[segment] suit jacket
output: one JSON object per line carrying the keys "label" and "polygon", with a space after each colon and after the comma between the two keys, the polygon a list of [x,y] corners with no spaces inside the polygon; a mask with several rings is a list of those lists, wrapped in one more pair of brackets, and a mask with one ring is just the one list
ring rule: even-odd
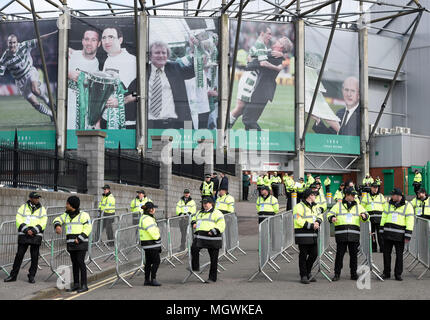
{"label": "suit jacket", "polygon": [[227,176],[224,176],[221,180],[220,182],[219,189],[224,188],[226,188],[228,191],[228,180]]}
{"label": "suit jacket", "polygon": [[[358,106],[353,113],[350,118],[348,122],[341,127],[338,134],[341,135],[360,136],[361,132],[360,121],[361,123],[361,117],[360,106]],[[313,129],[315,133],[326,134],[332,134],[337,135],[336,131],[330,127],[327,128],[322,120],[318,125],[314,124]],[[336,112],[336,115],[342,120],[346,110],[346,108],[342,108]]]}
{"label": "suit jacket", "polygon": [[216,178],[211,178],[211,181],[214,182],[214,191],[218,191],[219,184],[219,180],[216,176]]}
{"label": "suit jacket", "polygon": [[[178,117],[177,120],[180,121],[192,121],[191,116],[187,93],[184,80],[190,79],[195,77],[194,70],[194,65],[192,64],[189,66],[185,66],[175,62],[168,61],[164,67],[164,71],[168,80],[170,85],[175,106],[175,111]],[[149,64],[147,67],[147,80],[149,85],[150,71],[151,73],[151,67]]]}

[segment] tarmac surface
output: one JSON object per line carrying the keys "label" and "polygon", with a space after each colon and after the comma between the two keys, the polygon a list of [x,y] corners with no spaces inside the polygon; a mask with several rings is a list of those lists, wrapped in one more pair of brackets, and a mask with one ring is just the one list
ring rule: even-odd
{"label": "tarmac surface", "polygon": [[[189,273],[186,269],[188,262],[186,255],[183,260],[184,264],[175,263],[176,268],[164,262],[158,270],[157,279],[163,286],[153,287],[143,286],[144,278],[143,274],[139,274],[127,281],[134,287],[130,288],[125,284],[119,281],[111,290],[109,287],[115,279],[113,270],[98,275],[98,279],[89,283],[90,291],[80,294],[71,294],[58,290],[48,290],[49,294],[43,294],[37,291],[55,287],[56,279],[45,282],[43,277],[49,273],[46,267],[39,271],[36,280],[36,284],[32,285],[26,282],[26,270],[21,270],[18,282],[0,284],[0,299],[28,299],[32,298],[78,300],[189,300],[231,300],[235,299],[254,300],[308,299],[329,300],[333,299],[368,300],[380,299],[384,300],[399,299],[403,300],[416,299],[428,299],[430,292],[430,271],[421,280],[417,280],[417,276],[426,269],[419,264],[412,272],[406,271],[406,266],[412,261],[412,257],[407,258],[404,264],[403,282],[396,281],[392,278],[383,282],[372,276],[370,283],[370,289],[358,289],[357,282],[350,280],[349,269],[349,256],[346,252],[340,281],[331,283],[320,274],[316,276],[317,282],[306,285],[299,283],[298,264],[298,254],[292,249],[288,250],[294,260],[289,263],[280,256],[275,262],[282,268],[277,274],[268,266],[264,269],[273,281],[272,283],[260,274],[251,282],[247,281],[258,269],[258,224],[255,212],[255,204],[251,202],[241,202],[236,205],[239,221],[240,247],[245,250],[246,256],[236,250],[235,256],[239,259],[234,264],[224,259],[219,262],[227,269],[218,274],[218,282],[209,284],[202,283],[193,275],[185,284],[181,283]],[[382,270],[382,252],[373,254],[375,264]],[[208,269],[200,275],[205,281],[208,276]],[[331,269],[330,279],[333,275],[333,265],[329,265]],[[394,268],[394,252],[392,262]]]}

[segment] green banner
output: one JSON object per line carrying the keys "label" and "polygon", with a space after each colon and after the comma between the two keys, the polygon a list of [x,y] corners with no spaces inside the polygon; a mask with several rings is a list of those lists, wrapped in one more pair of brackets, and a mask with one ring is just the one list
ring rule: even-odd
{"label": "green banner", "polygon": [[308,152],[336,153],[343,154],[360,154],[360,136],[331,135],[325,134],[317,134],[310,133],[306,134],[305,147],[305,151]]}
{"label": "green banner", "polygon": [[198,130],[188,129],[148,129],[148,148],[152,148],[152,136],[173,136],[172,147],[175,148],[188,149],[192,149],[196,148],[198,144],[198,140],[205,138],[206,139],[214,139],[214,148],[216,147],[217,135],[215,130],[202,129]]}
{"label": "green banner", "polygon": [[239,148],[251,150],[285,151],[289,151],[294,150],[295,143],[294,142],[294,132],[261,131],[246,131],[242,129],[237,130],[230,130],[230,148]]}
{"label": "green banner", "polygon": [[[18,139],[20,147],[28,147],[38,149],[55,149],[55,130],[26,130],[24,131],[18,131]],[[3,141],[13,143],[15,138],[15,131],[0,131],[0,141]]]}
{"label": "green banner", "polygon": [[[136,130],[132,129],[124,130],[117,129],[119,130],[99,130],[107,133],[105,140],[105,148],[113,149],[118,148],[118,143],[121,142],[121,149],[136,149]],[[67,149],[77,149],[77,137],[74,130],[67,130]],[[93,131],[92,129],[88,131]]]}

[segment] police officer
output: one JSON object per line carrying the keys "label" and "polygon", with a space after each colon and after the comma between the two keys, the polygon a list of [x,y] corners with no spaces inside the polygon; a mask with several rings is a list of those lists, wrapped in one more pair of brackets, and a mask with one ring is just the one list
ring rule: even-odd
{"label": "police officer", "polygon": [[371,228],[372,236],[372,251],[377,253],[377,241],[379,244],[380,252],[383,252],[383,240],[382,233],[378,231],[380,231],[380,225],[382,213],[384,209],[384,205],[386,202],[385,197],[379,193],[379,187],[377,183],[373,182],[370,189],[370,193],[366,193],[366,196],[362,198],[361,204],[366,210],[370,215]]}
{"label": "police officer", "polygon": [[300,181],[296,183],[295,188],[295,189],[297,193],[297,202],[300,202],[302,200],[304,191],[305,191],[306,187],[306,185],[304,181],[304,178],[300,177],[299,180]]}
{"label": "police officer", "polygon": [[311,173],[308,172],[306,175],[306,188],[309,188],[315,181],[315,180]]}
{"label": "police officer", "polygon": [[412,199],[411,204],[413,207],[417,216],[420,216],[422,212],[422,208],[424,201],[427,197],[426,191],[424,188],[420,188],[416,193],[416,197]]}
{"label": "police officer", "polygon": [[294,180],[294,176],[292,173],[290,176],[286,175],[285,177],[284,175],[284,182],[286,195],[287,201],[286,209],[288,211],[292,209],[292,194],[295,190],[294,187],[295,183]]}
{"label": "police officer", "polygon": [[[177,216],[188,215],[186,216],[191,215],[191,216],[196,214],[196,205],[195,201],[191,198],[191,194],[189,189],[184,189],[183,195],[178,202],[176,206],[176,214]],[[187,230],[188,225],[189,221],[185,219],[184,219],[180,221],[181,239],[181,245],[180,249],[181,251],[185,249]]]}
{"label": "police officer", "polygon": [[430,200],[427,194],[426,195],[424,201],[423,199],[422,209],[420,217],[430,220]]}
{"label": "police officer", "polygon": [[270,180],[271,184],[271,187],[273,191],[273,195],[277,198],[279,198],[279,195],[281,191],[280,189],[282,181],[280,176],[278,176],[277,172],[274,172],[274,174],[271,178]]}
{"label": "police officer", "polygon": [[345,186],[344,182],[342,182],[339,187],[338,190],[337,189],[333,198],[333,200],[336,204],[336,202],[340,202],[342,201],[344,196],[343,191]]}
{"label": "police officer", "polygon": [[326,194],[330,192],[331,179],[329,177],[328,175],[324,181],[325,190]]}
{"label": "police officer", "polygon": [[215,282],[217,281],[217,270],[219,250],[222,246],[222,234],[225,229],[225,221],[224,216],[221,211],[218,210],[213,207],[213,200],[210,196],[202,199],[202,209],[196,215],[192,217],[191,223],[195,236],[191,249],[192,261],[192,267],[193,271],[200,271],[199,255],[200,249],[207,248],[210,258],[210,268],[209,277],[206,283]]}
{"label": "police officer", "polygon": [[321,187],[321,183],[317,181],[315,181],[311,186],[312,191],[314,191],[316,195],[315,200],[314,200],[321,213],[325,212],[327,209],[327,202],[324,194]]}
{"label": "police officer", "polygon": [[346,187],[344,191],[345,195],[342,202],[337,203],[332,207],[327,216],[328,221],[335,224],[335,237],[337,246],[336,250],[335,267],[335,274],[331,281],[338,281],[340,277],[342,266],[343,268],[343,257],[348,247],[348,249],[350,256],[350,268],[351,280],[357,280],[357,259],[360,236],[360,220],[364,222],[368,220],[369,216],[364,208],[353,199],[355,199],[356,191],[350,187]]}
{"label": "police officer", "polygon": [[304,193],[304,197],[303,201],[295,205],[293,211],[295,238],[295,242],[299,248],[299,266],[301,281],[301,283],[306,284],[317,281],[314,277],[312,279],[311,271],[318,254],[317,243],[318,230],[322,222],[322,216],[315,200],[317,192],[307,188]]}
{"label": "police officer", "polygon": [[143,190],[139,190],[135,192],[137,192],[137,196],[132,200],[130,204],[131,212],[134,213],[133,216],[133,225],[137,225],[139,223],[141,210],[141,206],[147,203],[148,202],[152,202],[152,200],[146,196],[145,191]]}
{"label": "police officer", "polygon": [[371,185],[374,181],[374,180],[370,175],[368,172],[365,177],[366,178],[363,178],[362,184],[365,186],[370,187]]}
{"label": "police officer", "polygon": [[271,178],[270,180],[269,175],[267,171],[263,178],[264,184],[267,188],[268,186],[271,193],[272,190],[271,183]]}
{"label": "police officer", "polygon": [[54,227],[57,234],[61,234],[62,230],[61,226],[65,223],[66,231],[67,252],[68,250],[72,262],[73,276],[74,283],[71,288],[66,290],[69,292],[76,291],[79,293],[88,291],[87,280],[87,273],[85,261],[86,253],[88,249],[88,241],[92,228],[89,214],[80,210],[80,199],[76,196],[72,196],[67,199],[65,213],[53,220]]}
{"label": "police officer", "polygon": [[[110,190],[110,185],[106,184],[102,187],[103,191],[102,199],[99,204],[99,210],[103,211],[103,216],[111,216],[115,215],[115,198],[112,194]],[[103,225],[103,230],[106,229],[109,247],[114,245],[114,237],[112,224],[115,219],[111,218],[109,219],[105,219]]]}
{"label": "police officer", "polygon": [[234,213],[235,211],[235,200],[233,196],[228,193],[228,189],[226,187],[222,187],[219,191],[218,197],[216,201],[215,208],[219,210],[224,214]]}
{"label": "police officer", "polygon": [[414,225],[414,211],[412,205],[406,201],[404,196],[401,190],[395,187],[391,193],[391,198],[389,202],[385,203],[380,226],[382,227],[384,246],[384,269],[382,277],[384,279],[389,279],[391,272],[391,255],[393,247],[394,246],[396,250],[396,257],[394,273],[396,281],[402,281],[401,275],[403,271],[403,254],[405,243],[409,243],[411,238]]}
{"label": "police officer", "polygon": [[261,190],[264,185],[264,180],[262,175],[259,175],[257,178],[257,182],[256,182],[258,193],[259,196],[261,194]]}
{"label": "police officer", "polygon": [[277,214],[279,211],[279,207],[278,200],[272,195],[270,195],[270,191],[269,187],[265,186],[261,189],[261,194],[257,199],[256,204],[257,212],[259,216],[259,223],[260,223],[266,218],[262,216],[264,216]]}
{"label": "police officer", "polygon": [[206,197],[214,197],[215,192],[214,189],[214,183],[215,182],[211,181],[211,176],[210,174],[206,174],[205,177],[205,181],[203,181],[200,187],[200,188],[202,199]]}
{"label": "police officer", "polygon": [[42,240],[43,234],[47,221],[47,215],[46,210],[39,201],[40,195],[36,192],[31,192],[29,195],[29,200],[19,208],[16,217],[16,226],[18,230],[18,250],[15,257],[13,267],[11,273],[3,282],[9,282],[16,281],[24,257],[29,245],[30,247],[31,263],[28,275],[28,279],[29,283],[35,283],[34,279],[37,271],[38,265],[39,251]]}
{"label": "police officer", "polygon": [[160,262],[161,242],[160,231],[157,225],[156,219],[154,218],[155,210],[158,206],[151,202],[148,202],[142,206],[143,213],[139,222],[139,233],[142,249],[144,249],[145,255],[145,268],[144,266],[145,277],[144,286],[162,286],[156,279],[156,275]]}
{"label": "police officer", "polygon": [[422,180],[422,176],[420,172],[416,169],[415,168],[415,173],[413,183],[414,188],[414,192],[417,193],[417,192],[421,187]]}

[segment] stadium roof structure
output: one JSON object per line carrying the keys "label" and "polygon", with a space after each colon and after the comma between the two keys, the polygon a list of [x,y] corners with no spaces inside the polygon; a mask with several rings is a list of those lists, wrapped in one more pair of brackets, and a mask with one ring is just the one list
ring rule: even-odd
{"label": "stadium roof structure", "polygon": [[[225,13],[233,18],[237,18],[241,12],[244,19],[275,21],[291,21],[299,17],[303,18],[308,25],[331,26],[335,18],[337,5],[341,4],[336,28],[355,29],[364,23],[371,32],[402,36],[407,34],[410,30],[416,16],[409,16],[408,22],[403,30],[391,30],[392,22],[400,17],[416,13],[423,8],[418,0],[289,0],[138,0],[37,0],[36,14],[37,18],[56,18],[66,10],[73,16],[79,17],[88,16],[113,16],[130,15],[135,12],[135,5],[137,11],[145,10],[148,15],[177,16],[190,16],[213,17]],[[32,20],[31,7],[31,0],[0,0],[0,20]]]}

